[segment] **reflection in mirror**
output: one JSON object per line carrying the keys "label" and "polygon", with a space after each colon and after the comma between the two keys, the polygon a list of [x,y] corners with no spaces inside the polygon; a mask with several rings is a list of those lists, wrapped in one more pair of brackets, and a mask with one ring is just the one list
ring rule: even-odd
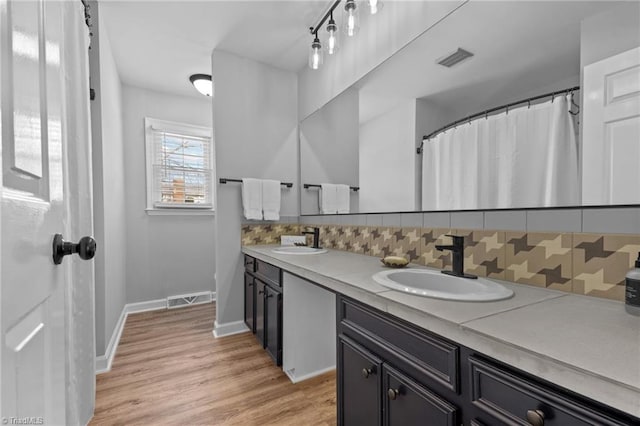
{"label": "reflection in mirror", "polygon": [[[316,185],[328,183],[358,186],[358,92],[354,89],[348,89],[328,103],[321,109],[303,121],[300,127],[300,153],[302,177],[302,183]],[[320,214],[320,202],[321,192],[317,187],[306,188],[301,191],[301,214]],[[358,212],[358,192],[350,190],[350,212]]]}
{"label": "reflection in mirror", "polygon": [[[341,183],[360,186],[359,196],[352,196],[352,212],[477,209],[640,203],[640,62],[640,4],[636,2],[534,2],[468,2],[301,123],[301,175],[303,183]],[[318,213],[317,192],[303,191],[301,214]],[[448,68],[437,63],[461,48],[474,55]],[[415,154],[424,136],[461,119],[466,120],[425,141],[422,155]],[[349,103],[349,114],[336,112],[337,105]],[[521,101],[518,105],[483,114],[487,110]],[[557,91],[563,93],[527,102],[531,98]]]}

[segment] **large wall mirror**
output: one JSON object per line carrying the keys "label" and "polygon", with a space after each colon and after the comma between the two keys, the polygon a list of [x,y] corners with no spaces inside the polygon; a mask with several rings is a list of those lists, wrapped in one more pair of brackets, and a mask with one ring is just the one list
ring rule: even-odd
{"label": "large wall mirror", "polygon": [[[640,2],[548,1],[470,1],[456,10],[334,99],[300,123],[300,166],[302,184],[340,183],[360,188],[351,192],[350,213],[552,207],[563,206],[640,204]],[[319,214],[318,187],[302,188],[301,214]],[[455,64],[461,49],[472,54]]]}

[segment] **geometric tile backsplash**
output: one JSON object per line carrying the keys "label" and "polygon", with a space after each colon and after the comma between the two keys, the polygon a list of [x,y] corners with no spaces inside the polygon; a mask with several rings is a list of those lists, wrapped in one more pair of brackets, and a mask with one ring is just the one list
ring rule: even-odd
{"label": "geometric tile backsplash", "polygon": [[242,226],[242,245],[280,244],[280,235],[299,235],[303,227],[314,226],[320,227],[320,245],[325,248],[341,250],[379,257],[390,255],[405,256],[410,262],[440,269],[450,269],[452,257],[448,251],[436,251],[435,244],[451,244],[451,239],[446,234],[465,236],[465,249],[464,254],[465,272],[475,275],[591,296],[624,301],[624,278],[640,252],[640,234],[606,234],[497,231],[490,230],[404,227],[336,225],[261,224],[257,225],[247,224]]}

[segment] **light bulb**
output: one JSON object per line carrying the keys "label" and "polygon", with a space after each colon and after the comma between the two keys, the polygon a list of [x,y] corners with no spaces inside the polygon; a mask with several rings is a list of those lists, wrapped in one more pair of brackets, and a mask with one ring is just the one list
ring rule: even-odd
{"label": "light bulb", "polygon": [[373,15],[377,14],[378,12],[382,7],[382,2],[381,2],[377,0],[368,0],[368,2],[370,9],[370,14]]}
{"label": "light bulb", "polygon": [[344,9],[344,13],[345,17],[344,21],[346,34],[351,37],[355,35],[359,28],[359,12],[354,0],[347,0]]}
{"label": "light bulb", "polygon": [[323,53],[321,45],[316,33],[316,35],[310,49],[309,60],[309,67],[315,70],[319,69],[323,62]]}
{"label": "light bulb", "polygon": [[333,33],[331,34],[330,35],[328,41],[328,52],[330,55],[335,53],[336,45],[336,41],[335,34]]}
{"label": "light bulb", "polygon": [[337,52],[338,48],[338,37],[337,26],[332,16],[331,17],[327,26],[327,30],[329,35],[327,42],[327,51],[330,56]]}

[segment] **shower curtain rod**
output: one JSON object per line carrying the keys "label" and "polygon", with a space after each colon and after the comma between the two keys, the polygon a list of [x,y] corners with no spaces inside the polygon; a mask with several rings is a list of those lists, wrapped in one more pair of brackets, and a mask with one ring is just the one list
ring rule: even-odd
{"label": "shower curtain rod", "polygon": [[549,97],[554,97],[561,94],[568,94],[580,90],[580,86],[576,86],[571,88],[570,88],[532,97],[497,107],[483,111],[484,112],[477,113],[449,124],[423,137],[421,144],[417,149],[417,154],[421,154],[423,146],[425,141],[430,139],[438,134],[457,126],[458,124],[468,122],[472,120],[483,116],[487,117],[491,113],[506,109],[507,113],[510,107],[522,104],[529,103],[529,105],[533,101]]}

